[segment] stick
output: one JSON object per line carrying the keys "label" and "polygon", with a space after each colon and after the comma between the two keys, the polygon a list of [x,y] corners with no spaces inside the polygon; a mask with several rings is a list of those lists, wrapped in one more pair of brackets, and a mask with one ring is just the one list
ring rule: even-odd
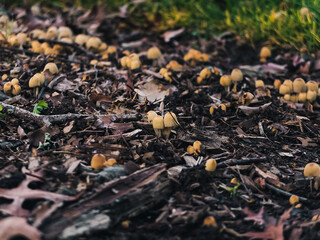
{"label": "stick", "polygon": [[138,118],[138,114],[127,114],[123,115],[119,114],[99,115],[85,114],[76,114],[72,113],[57,115],[39,115],[15,106],[1,102],[0,103],[0,104],[3,108],[5,110],[9,113],[7,114],[12,114],[18,117],[22,118],[27,119],[30,121],[36,122],[38,124],[42,126],[49,126],[53,123],[63,122],[64,121],[76,119],[85,118],[88,120],[92,120],[97,118],[98,117],[110,117],[114,119],[115,120],[131,120],[136,119]]}
{"label": "stick", "polygon": [[239,159],[235,160],[233,159],[218,163],[217,166],[217,168],[221,168],[230,166],[241,165],[247,165],[253,163],[259,162],[263,162],[267,160],[266,156],[261,158],[251,158]]}
{"label": "stick", "polygon": [[[293,195],[295,194],[293,194],[278,188],[268,183],[266,183],[266,187],[280,194],[285,196],[290,197]],[[306,202],[309,200],[306,198],[298,196],[299,200],[302,202]]]}

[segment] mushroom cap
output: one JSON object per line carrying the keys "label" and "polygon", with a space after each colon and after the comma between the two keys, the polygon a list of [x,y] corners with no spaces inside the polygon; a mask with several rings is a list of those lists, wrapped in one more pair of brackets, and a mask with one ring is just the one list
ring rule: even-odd
{"label": "mushroom cap", "polygon": [[215,109],[219,108],[215,105],[214,105],[212,106],[211,106],[209,110],[211,116],[212,114],[213,116],[213,114],[215,110]]}
{"label": "mushroom cap", "polygon": [[91,37],[87,40],[86,44],[86,48],[89,50],[92,49],[97,50],[102,43],[101,39],[97,37]]}
{"label": "mushroom cap", "polygon": [[133,70],[140,68],[141,64],[140,60],[132,60],[130,65],[130,69]]}
{"label": "mushroom cap", "polygon": [[12,86],[11,82],[8,82],[4,84],[3,90],[5,94],[10,94],[11,92]]}
{"label": "mushroom cap", "polygon": [[51,63],[47,63],[45,66],[43,71],[50,70],[48,71],[52,74],[58,74],[59,72],[57,65],[55,63],[49,62]]}
{"label": "mushroom cap", "polygon": [[158,116],[156,112],[154,111],[148,111],[147,114],[146,113],[148,123],[152,123],[153,119],[157,116]]}
{"label": "mushroom cap", "polygon": [[107,51],[108,54],[112,54],[117,52],[117,50],[116,46],[110,45],[112,46],[108,46]]}
{"label": "mushroom cap", "polygon": [[315,81],[311,81],[313,80],[309,81],[306,83],[307,88],[308,92],[310,90],[314,91],[318,91],[319,87],[318,88],[318,83]]}
{"label": "mushroom cap", "polygon": [[274,80],[274,87],[277,89],[279,89],[281,85],[281,81],[279,79],[275,79],[277,80]]}
{"label": "mushroom cap", "polygon": [[117,164],[117,160],[114,158],[109,158],[104,164],[104,166],[109,167],[107,166],[112,166],[116,164]]}
{"label": "mushroom cap", "polygon": [[159,48],[155,46],[154,46],[150,48],[149,48],[147,52],[147,58],[150,59],[156,59],[160,58],[162,54]]}
{"label": "mushroom cap", "polygon": [[262,58],[266,58],[271,56],[271,50],[267,47],[265,46],[261,48],[260,53],[260,57]]}
{"label": "mushroom cap", "polygon": [[219,107],[222,109],[220,110],[226,111],[226,105],[224,104],[219,104],[218,108]]}
{"label": "mushroom cap", "polygon": [[291,195],[291,198],[290,196],[289,201],[291,205],[295,205],[295,203],[299,202],[299,197],[295,195]]}
{"label": "mushroom cap", "polygon": [[69,43],[73,43],[72,39],[68,37],[64,37],[59,40],[62,42]]}
{"label": "mushroom cap", "polygon": [[12,94],[16,96],[16,95],[20,94],[21,90],[21,88],[19,84],[16,84],[12,86]]}
{"label": "mushroom cap", "polygon": [[243,95],[243,99],[247,100],[251,100],[255,97],[254,96],[253,94],[249,92],[245,92]]}
{"label": "mushroom cap", "polygon": [[317,96],[317,92],[315,91],[311,91],[311,90],[307,92],[307,100],[310,102],[314,102],[316,100]]}
{"label": "mushroom cap", "polygon": [[263,87],[264,87],[264,81],[262,80],[256,80],[255,82],[255,86],[256,88]]}
{"label": "mushroom cap", "polygon": [[38,37],[42,35],[46,35],[46,34],[43,30],[37,29],[35,29],[30,32],[32,33],[30,33],[33,38],[40,38]]}
{"label": "mushroom cap", "polygon": [[201,151],[201,147],[202,143],[200,141],[196,141],[193,143],[193,147],[195,151],[200,152]]}
{"label": "mushroom cap", "polygon": [[139,65],[139,66],[140,68],[140,64],[141,65],[139,56],[135,53],[131,54],[126,58],[126,66],[129,68],[131,68],[132,61],[133,62],[135,61],[139,61],[139,64],[137,62],[135,62],[134,66],[132,67],[137,67]]}
{"label": "mushroom cap", "polygon": [[161,74],[163,76],[169,71],[165,68],[161,68],[159,72],[159,74]]}
{"label": "mushroom cap", "polygon": [[27,34],[25,33],[18,33],[16,37],[17,37],[18,41],[19,44],[22,45],[26,44],[27,40]]}
{"label": "mushroom cap", "polygon": [[193,154],[194,153],[194,149],[193,146],[189,145],[187,148],[187,152],[190,154]]}
{"label": "mushroom cap", "polygon": [[15,78],[11,80],[11,84],[14,85],[19,84],[19,80],[16,78]]}
{"label": "mushroom cap", "polygon": [[205,168],[206,171],[215,171],[217,166],[217,163],[215,159],[211,158],[212,159],[209,159],[206,161]]}
{"label": "mushroom cap", "polygon": [[283,85],[285,85],[289,87],[290,91],[291,94],[293,90],[293,83],[290,79],[286,79],[283,83]]}
{"label": "mushroom cap", "polygon": [[58,28],[55,26],[51,26],[47,29],[46,36],[48,39],[55,38],[58,36]]}
{"label": "mushroom cap", "polygon": [[171,60],[166,66],[167,69],[171,69],[175,71],[180,71],[182,69],[182,65],[180,65],[177,61],[173,60]]}
{"label": "mushroom cap", "polygon": [[300,14],[304,16],[308,15],[309,13],[309,9],[306,7],[304,7],[300,9]]}
{"label": "mushroom cap", "polygon": [[305,166],[304,171],[304,176],[309,178],[311,177],[315,177],[320,175],[320,167],[317,163],[311,162],[313,163],[309,163]]}
{"label": "mushroom cap", "polygon": [[289,86],[282,84],[281,86],[280,84],[279,92],[281,95],[290,94],[291,93],[290,88]]}
{"label": "mushroom cap", "polygon": [[232,82],[231,77],[228,75],[224,75],[220,77],[220,81],[219,81],[221,86],[226,87],[230,86]]}
{"label": "mushroom cap", "polygon": [[90,36],[85,34],[78,34],[75,38],[75,43],[76,43],[81,46],[85,45],[88,40],[89,40]]}
{"label": "mushroom cap", "polygon": [[58,35],[58,39],[65,38],[71,38],[73,36],[73,32],[72,31],[69,27],[65,26],[60,26],[58,30],[59,34]]}
{"label": "mushroom cap", "polygon": [[107,48],[107,44],[104,42],[102,42],[99,47],[98,50],[100,52],[102,52],[106,50]]}
{"label": "mushroom cap", "polygon": [[45,78],[44,74],[38,73],[37,73],[32,77],[30,78],[29,82],[29,86],[30,88],[39,87],[44,83],[45,79]]}
{"label": "mushroom cap", "polygon": [[164,121],[162,117],[158,115],[157,117],[156,115],[152,122],[154,130],[155,129],[160,129],[160,130],[164,129]]}
{"label": "mushroom cap", "polygon": [[126,68],[127,66],[128,58],[130,57],[127,56],[125,56],[120,59],[120,63],[123,68]]}
{"label": "mushroom cap", "polygon": [[307,93],[306,92],[302,92],[300,93],[299,93],[298,97],[298,101],[303,103],[306,102],[307,98]]}
{"label": "mushroom cap", "polygon": [[210,77],[211,76],[211,72],[210,69],[206,68],[202,69],[199,75],[202,79],[206,79]]}
{"label": "mushroom cap", "polygon": [[93,156],[91,160],[91,167],[94,169],[101,169],[105,167],[104,164],[106,161],[106,159],[104,155],[102,154],[97,154],[93,155]]}
{"label": "mushroom cap", "polygon": [[293,94],[293,95],[288,94],[290,95],[290,101],[293,102],[298,102],[298,95]]}
{"label": "mushroom cap", "polygon": [[167,112],[164,117],[164,127],[169,128],[173,128],[177,126],[178,125],[178,121],[176,116],[175,113],[171,112]]}
{"label": "mushroom cap", "polygon": [[296,78],[293,82],[293,92],[296,93],[305,92],[306,90],[306,86],[305,81],[301,78]]}
{"label": "mushroom cap", "polygon": [[240,69],[236,68],[232,70],[231,75],[231,80],[234,82],[239,82],[243,80],[243,75]]}
{"label": "mushroom cap", "polygon": [[8,42],[10,46],[18,46],[19,44],[19,43],[18,39],[16,35],[13,34],[8,37]]}

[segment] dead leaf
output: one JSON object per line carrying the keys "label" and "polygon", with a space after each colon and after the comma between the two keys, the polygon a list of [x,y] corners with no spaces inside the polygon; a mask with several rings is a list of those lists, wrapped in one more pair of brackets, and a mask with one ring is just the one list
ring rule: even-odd
{"label": "dead leaf", "polygon": [[26,134],[23,128],[19,125],[17,131],[19,135],[20,140],[22,140],[26,135]]}
{"label": "dead leaf", "polygon": [[74,124],[74,120],[73,122],[72,120],[68,126],[64,127],[63,131],[65,134],[69,133],[72,129]]}
{"label": "dead leaf", "polygon": [[262,111],[263,111],[272,104],[271,102],[269,103],[263,104],[262,106],[256,107],[240,106],[238,107],[244,114],[248,116],[254,114],[256,114]]}
{"label": "dead leaf", "polygon": [[0,221],[0,239],[3,240],[7,240],[15,238],[14,237],[21,236],[25,237],[31,240],[40,240],[41,236],[41,234],[39,230],[33,227],[28,224],[26,219],[25,218],[17,217],[8,217],[1,220]]}
{"label": "dead leaf", "polygon": [[171,39],[176,37],[183,33],[184,32],[184,28],[183,28],[176,30],[172,31],[168,31],[161,35],[164,39],[165,42],[170,42]]}
{"label": "dead leaf", "polygon": [[26,199],[45,199],[53,201],[55,203],[65,201],[70,201],[76,199],[76,197],[72,197],[51,192],[40,190],[32,189],[28,187],[31,182],[40,181],[39,179],[35,177],[27,176],[25,180],[20,183],[18,187],[9,189],[0,188],[0,197],[12,200],[12,202],[5,204],[0,204],[0,211],[14,216],[25,217],[30,215],[29,211],[23,208],[22,209],[22,205]]}
{"label": "dead leaf", "polygon": [[244,220],[250,221],[251,220],[255,222],[256,223],[263,225],[265,222],[263,218],[264,211],[264,207],[261,207],[261,208],[258,213],[255,213],[250,210],[247,207],[243,209],[243,212],[248,215]]}
{"label": "dead leaf", "polygon": [[165,96],[169,95],[169,89],[168,89],[164,91],[158,87],[158,85],[156,81],[150,81],[142,86],[140,89],[135,88],[134,90],[139,96],[139,100],[143,102],[146,97],[148,101],[152,102],[159,101],[164,101],[162,100],[166,97]]}
{"label": "dead leaf", "polygon": [[301,141],[303,147],[316,147],[318,146],[317,143],[315,143],[312,139],[308,137],[305,138],[299,137],[296,138],[300,141]]}
{"label": "dead leaf", "polygon": [[120,134],[125,132],[133,127],[132,123],[114,123],[114,118],[110,116],[103,116],[105,117],[98,118],[94,124],[95,127],[102,128],[110,129],[114,131],[114,134]]}

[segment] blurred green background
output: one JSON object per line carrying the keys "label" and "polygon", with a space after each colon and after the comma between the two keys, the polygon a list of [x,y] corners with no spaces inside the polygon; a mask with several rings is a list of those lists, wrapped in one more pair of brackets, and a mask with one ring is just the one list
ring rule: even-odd
{"label": "blurred green background", "polygon": [[128,3],[128,9],[130,17],[134,18],[139,27],[149,27],[156,31],[162,31],[181,27],[185,27],[190,33],[204,37],[216,36],[226,31],[231,31],[247,40],[249,43],[266,42],[280,46],[286,45],[296,49],[307,49],[311,51],[317,50],[320,42],[320,29],[319,20],[320,0],[308,1],[254,0],[223,0],[219,1],[197,0],[164,0],[160,1],[150,0],[139,1],[117,0],[103,0],[99,1],[81,0],[74,1],[60,0],[46,1],[42,0],[38,1],[34,0],[27,1],[15,0],[8,1],[4,0],[5,7],[18,5],[39,3],[43,5],[62,8],[75,4],[86,8],[90,8],[96,4],[105,4],[109,11],[118,11],[118,8]]}

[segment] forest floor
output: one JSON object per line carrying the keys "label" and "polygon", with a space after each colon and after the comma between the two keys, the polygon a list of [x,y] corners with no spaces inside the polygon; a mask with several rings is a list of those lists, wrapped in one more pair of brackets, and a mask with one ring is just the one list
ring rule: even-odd
{"label": "forest floor", "polygon": [[[303,177],[306,163],[319,162],[320,148],[320,108],[320,100],[299,102],[285,100],[274,85],[274,81],[301,78],[307,82],[319,80],[320,61],[318,53],[296,52],[289,49],[271,49],[271,55],[265,63],[260,61],[261,45],[252,46],[229,32],[208,40],[189,35],[184,28],[160,33],[134,28],[122,7],[122,12],[105,15],[103,8],[96,7],[87,11],[77,8],[70,8],[63,12],[39,8],[28,9],[16,8],[0,19],[4,31],[0,40],[0,90],[0,239],[10,239],[19,235],[29,239],[207,239],[319,239],[319,221],[315,216],[319,214],[319,178],[310,179]],[[176,115],[177,121],[168,139],[156,136],[152,124],[147,121],[148,110],[163,116],[170,111]],[[37,96],[28,81],[37,73],[41,74],[48,62],[55,62],[59,72],[44,71],[44,81]],[[221,75],[230,75],[235,67],[241,70],[243,78],[232,92],[233,82],[229,91],[220,84]],[[97,153],[116,160],[116,164],[100,169],[91,168],[91,159]],[[81,33],[97,36],[103,41],[88,47],[89,39],[85,39],[83,47],[76,42],[76,36]],[[4,85],[17,77],[22,91],[16,96],[12,93],[16,85],[12,84],[9,92],[4,93]],[[156,60],[148,59],[147,49],[156,46],[163,53]],[[138,58],[137,69],[126,61],[127,67],[120,62],[127,54],[129,59]],[[216,171],[206,171],[207,159],[215,159],[217,163]],[[196,141],[201,141],[201,148],[193,153],[186,149]],[[298,196],[298,202],[290,203],[289,198],[293,195]],[[263,80],[264,86],[256,88],[256,80]],[[208,69],[207,76],[199,78],[203,69]],[[59,26],[69,26],[73,33],[69,36],[70,32]],[[253,99],[243,100],[252,93]],[[27,33],[27,39],[17,33]]]}

